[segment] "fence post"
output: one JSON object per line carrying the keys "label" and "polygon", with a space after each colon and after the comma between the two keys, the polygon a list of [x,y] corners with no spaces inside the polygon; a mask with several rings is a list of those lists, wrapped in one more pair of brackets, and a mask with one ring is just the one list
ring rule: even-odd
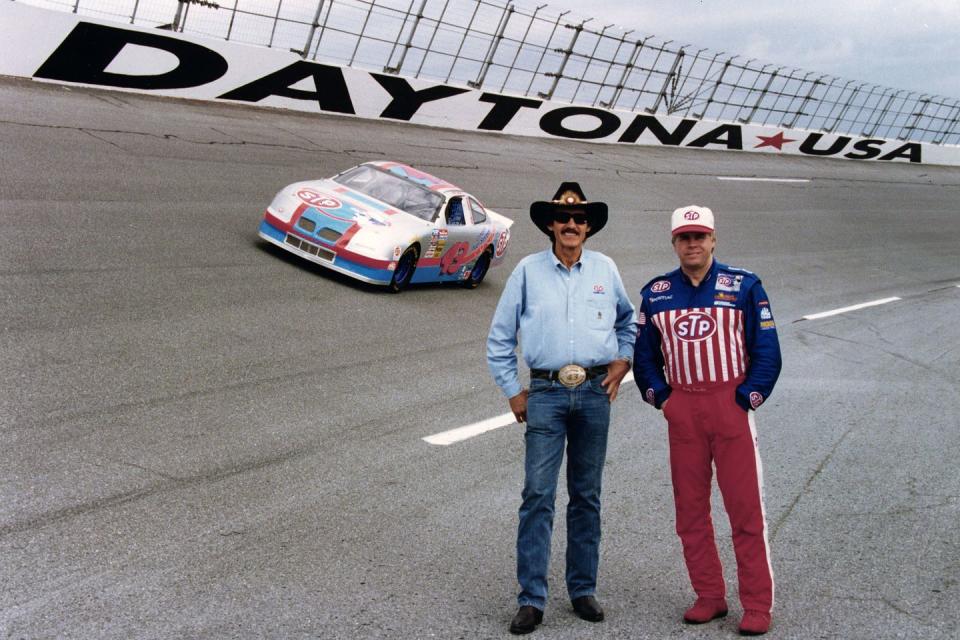
{"label": "fence post", "polygon": [[454,58],[444,82],[449,82],[451,76],[458,60],[468,33],[469,33],[475,20],[481,4],[482,0],[477,0],[469,22],[464,31],[464,36],[461,40]]}
{"label": "fence post", "polygon": [[232,28],[234,24],[235,18],[237,12],[238,4],[239,0],[234,0],[234,5],[231,13],[228,27],[225,39],[227,41],[229,41],[232,32]]}
{"label": "fence post", "polygon": [[685,54],[684,49],[690,44],[681,46],[670,70],[667,74],[663,85],[652,107],[645,109],[648,113],[653,114],[657,111],[661,102],[665,97],[671,81],[673,78],[677,68]]}
{"label": "fence post", "polygon": [[[909,131],[913,130],[918,126],[923,115],[926,109],[929,105],[932,99],[931,95],[924,98],[922,95],[918,100],[921,106],[919,110],[913,115],[915,116],[913,122],[907,127],[901,128],[901,134],[897,136],[899,140],[909,139]],[[904,134],[905,129],[908,133]]]}
{"label": "fence post", "polygon": [[422,57],[415,76],[419,78],[426,60],[431,50],[434,40],[449,6],[449,0],[445,0],[444,5],[434,27],[434,29],[426,46],[424,54]]}
{"label": "fence post", "polygon": [[[671,91],[672,98],[670,102],[667,106],[667,113],[672,114],[680,110],[686,102],[688,112],[691,107],[694,99],[703,83],[705,78],[700,80],[701,82],[697,89],[685,96],[683,95],[686,84],[690,78],[694,68],[701,55],[708,48],[701,48],[694,54],[693,59],[689,64],[687,74],[683,73],[682,63],[673,79]],[[683,78],[681,82],[681,75]]]}
{"label": "fence post", "polygon": [[[945,142],[946,137],[952,133],[952,129],[960,122],[960,103],[955,103],[953,107],[948,111],[947,115],[944,119],[944,127],[933,136],[933,144],[941,144]],[[951,114],[953,114],[955,109],[956,115],[955,114],[951,120]]]}
{"label": "fence post", "polygon": [[501,17],[496,33],[489,46],[479,73],[476,79],[467,83],[471,87],[478,88],[482,86],[486,75],[491,65],[499,45],[503,38],[508,22],[514,11],[514,4],[508,4],[505,9]]}
{"label": "fence post", "polygon": [[598,35],[598,38],[587,62],[587,67],[578,79],[578,81],[570,102],[575,102],[580,89],[582,86],[587,70],[595,59],[596,53],[602,40],[606,37],[605,34],[606,30],[615,25],[612,22],[611,24],[604,26]]}
{"label": "fence post", "polygon": [[550,35],[544,47],[528,87],[524,95],[529,95],[537,76],[540,72],[546,54],[555,35],[560,22],[564,15],[570,13],[570,9],[560,13],[557,17]]}
{"label": "fence post", "polygon": [[545,93],[543,92],[539,93],[539,97],[549,100],[552,99],[553,94],[559,82],[563,75],[563,72],[573,52],[574,47],[585,24],[594,18],[588,18],[576,26],[570,25],[564,25],[574,30],[574,34],[566,50],[558,49],[556,52],[565,54],[560,66],[556,72],[544,74],[554,76],[553,82],[549,90]]}
{"label": "fence post", "polygon": [[695,118],[702,118],[705,114],[713,100],[718,89],[722,85],[724,76],[734,61],[740,55],[734,55],[726,61],[712,89],[709,97],[705,103],[703,108],[699,114],[693,114]]}
{"label": "fence post", "polygon": [[635,41],[633,50],[628,58],[628,62],[624,65],[624,69],[618,82],[614,85],[615,89],[608,102],[601,102],[600,105],[609,108],[614,108],[621,95],[630,74],[633,70],[646,41],[646,40],[653,36],[648,36],[645,38]]}
{"label": "fence post", "polygon": [[750,112],[745,118],[739,119],[741,123],[747,124],[751,122],[754,115],[759,108],[761,103],[765,97],[772,83],[776,78],[783,67],[778,67],[770,76],[764,88]]}
{"label": "fence post", "polygon": [[273,43],[275,35],[277,25],[279,21],[279,16],[282,9],[283,0],[278,0],[276,12],[274,18],[269,41],[268,46],[272,48]]}
{"label": "fence post", "polygon": [[672,40],[668,40],[661,45],[654,59],[643,83],[638,91],[638,95],[631,109],[632,111],[636,111],[637,106],[645,91],[647,85],[658,63],[660,58],[668,45],[674,41]]}
{"label": "fence post", "polygon": [[620,51],[625,43],[627,36],[631,34],[634,30],[629,30],[620,37],[620,41],[615,52],[611,59],[606,71],[591,105],[596,107],[601,91],[607,86],[607,79],[615,64]]}
{"label": "fence post", "polygon": [[[885,117],[891,105],[895,99],[902,91],[901,89],[890,94],[885,104],[879,112],[875,108],[872,113],[873,121],[868,131],[867,129],[862,130],[862,135],[868,137],[872,137],[876,132]],[[881,98],[886,95],[892,89],[885,89],[881,96]]]}
{"label": "fence post", "polygon": [[[690,95],[689,103],[687,109],[684,114],[685,118],[690,112],[695,102],[695,98],[699,95],[703,87],[706,82],[710,72],[718,57],[726,52],[720,52],[715,54],[711,60],[701,79],[700,83],[694,91]],[[705,50],[704,48],[697,52],[697,56]]]}
{"label": "fence post", "polygon": [[[803,111],[810,100],[812,100],[817,87],[823,84],[822,80],[826,75],[822,75],[811,83],[810,89],[788,123],[785,121],[786,113],[779,126],[788,128],[792,128],[800,116],[803,115]],[[805,83],[810,74],[809,72],[804,78]]]}
{"label": "fence post", "polygon": [[325,0],[319,0],[316,12],[311,24],[305,44],[302,51],[290,50],[296,53],[300,53],[301,57],[305,59],[308,56],[311,44],[317,28],[319,25],[319,18],[324,6]]}
{"label": "fence post", "polygon": [[423,16],[423,11],[425,7],[427,0],[422,0],[415,16],[413,24],[408,35],[407,41],[404,46],[399,59],[393,67],[384,67],[384,72],[393,73],[398,73],[402,67],[407,53],[412,46],[412,42],[420,22]]}
{"label": "fence post", "polygon": [[[855,89],[847,99],[847,103],[841,107],[838,116],[834,121],[834,124],[828,127],[827,126],[821,127],[822,130],[830,134],[839,122],[845,111],[848,107],[851,99],[856,90]],[[826,124],[827,119],[829,119],[835,111],[836,107],[840,105],[840,101],[850,85],[855,81],[849,80],[844,85],[837,100],[831,108],[829,113],[824,116],[824,124]]]}
{"label": "fence post", "polygon": [[539,11],[547,6],[547,3],[536,7],[534,11],[523,35],[520,40],[514,57],[504,77],[503,82],[500,87],[500,91],[503,91],[515,67],[517,61],[532,27]]}

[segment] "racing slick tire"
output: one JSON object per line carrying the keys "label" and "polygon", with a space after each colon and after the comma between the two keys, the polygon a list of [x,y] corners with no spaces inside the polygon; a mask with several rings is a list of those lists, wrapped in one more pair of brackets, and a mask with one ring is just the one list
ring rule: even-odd
{"label": "racing slick tire", "polygon": [[413,245],[406,249],[398,261],[391,280],[387,288],[391,293],[398,293],[404,290],[409,283],[414,273],[419,256],[419,250],[417,245]]}
{"label": "racing slick tire", "polygon": [[488,249],[478,258],[470,272],[467,279],[463,281],[466,288],[471,289],[477,288],[483,280],[489,269],[491,261],[491,253]]}

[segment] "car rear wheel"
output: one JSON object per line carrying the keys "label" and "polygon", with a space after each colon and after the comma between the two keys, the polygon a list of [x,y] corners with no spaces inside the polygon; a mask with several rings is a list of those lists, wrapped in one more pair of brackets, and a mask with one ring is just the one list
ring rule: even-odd
{"label": "car rear wheel", "polygon": [[491,261],[491,255],[490,250],[486,251],[478,258],[470,272],[468,277],[464,282],[464,287],[471,289],[477,288],[484,278],[489,268]]}
{"label": "car rear wheel", "polygon": [[418,247],[414,245],[408,248],[402,255],[398,261],[388,288],[392,293],[398,293],[405,289],[409,283],[416,268],[416,265],[419,255]]}

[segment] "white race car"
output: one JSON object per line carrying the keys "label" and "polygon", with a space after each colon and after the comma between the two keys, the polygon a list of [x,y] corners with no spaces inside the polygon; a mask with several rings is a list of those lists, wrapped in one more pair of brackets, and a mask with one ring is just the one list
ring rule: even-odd
{"label": "white race car", "polygon": [[376,161],[358,165],[331,178],[294,183],[281,190],[268,207],[259,228],[260,237],[307,260],[369,283],[386,285],[391,291],[399,292],[412,282],[462,281],[469,289],[478,286],[491,266],[503,261],[513,221],[485,207],[474,197],[446,181],[396,162]]}

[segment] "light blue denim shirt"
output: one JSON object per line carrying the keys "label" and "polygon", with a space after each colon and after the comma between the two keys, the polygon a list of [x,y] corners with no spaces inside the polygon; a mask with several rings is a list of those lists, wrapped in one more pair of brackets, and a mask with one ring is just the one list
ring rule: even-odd
{"label": "light blue denim shirt", "polygon": [[506,283],[491,324],[487,342],[488,366],[496,383],[509,399],[521,391],[516,350],[521,337],[524,361],[531,368],[556,370],[568,364],[577,364],[586,367],[604,365],[620,357],[632,359],[637,328],[637,319],[634,306],[629,299],[616,266],[612,259],[600,253],[584,249],[580,259],[569,271],[550,249],[526,257],[520,261]]}

